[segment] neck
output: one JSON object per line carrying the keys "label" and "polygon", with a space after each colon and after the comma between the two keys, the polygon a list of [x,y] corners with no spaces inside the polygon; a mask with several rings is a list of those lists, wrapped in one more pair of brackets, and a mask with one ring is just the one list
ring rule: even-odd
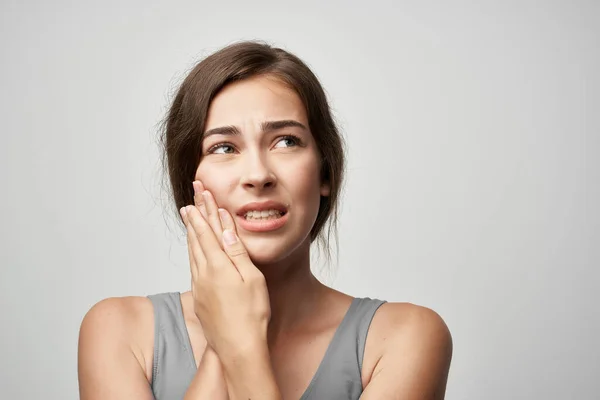
{"label": "neck", "polygon": [[257,266],[265,277],[269,293],[271,312],[271,317],[268,329],[269,344],[276,342],[282,333],[293,331],[296,327],[303,326],[313,316],[327,291],[327,287],[318,280],[312,273],[310,267],[310,243],[308,240],[286,259],[274,264]]}

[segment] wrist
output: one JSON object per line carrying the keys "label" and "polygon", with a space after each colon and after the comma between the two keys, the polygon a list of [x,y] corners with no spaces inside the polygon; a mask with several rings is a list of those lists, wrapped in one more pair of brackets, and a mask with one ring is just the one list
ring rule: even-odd
{"label": "wrist", "polygon": [[234,344],[227,346],[222,346],[218,351],[214,350],[224,367],[227,369],[239,367],[241,368],[248,363],[256,364],[256,361],[265,359],[270,361],[269,351],[266,339],[258,338],[249,338],[247,337],[243,340],[239,340]]}
{"label": "wrist", "polygon": [[277,385],[270,357],[268,346],[266,340],[263,342],[255,342],[244,347],[238,347],[235,354],[231,354],[221,361],[228,386],[228,391],[231,399],[247,399],[252,398],[274,400],[282,400],[281,394]]}

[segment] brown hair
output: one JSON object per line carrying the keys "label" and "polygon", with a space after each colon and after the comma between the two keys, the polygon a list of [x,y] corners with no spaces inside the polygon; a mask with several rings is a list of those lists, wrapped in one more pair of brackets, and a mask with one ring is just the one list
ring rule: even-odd
{"label": "brown hair", "polygon": [[[310,129],[317,145],[322,162],[321,175],[322,182],[328,182],[331,188],[329,197],[321,197],[319,210],[315,223],[310,232],[311,243],[318,238],[318,242],[330,258],[329,240],[332,230],[336,232],[339,208],[338,203],[341,191],[345,166],[344,143],[332,116],[325,93],[317,78],[305,63],[289,52],[260,42],[245,41],[230,45],[210,55],[196,65],[186,77],[177,92],[162,126],[160,140],[163,153],[163,166],[168,172],[175,210],[179,219],[179,209],[185,205],[194,204],[192,183],[201,157],[201,145],[208,111],[211,101],[221,89],[229,83],[260,75],[267,75],[275,77],[296,91],[305,107]],[[323,233],[324,228],[329,219],[329,228]]]}

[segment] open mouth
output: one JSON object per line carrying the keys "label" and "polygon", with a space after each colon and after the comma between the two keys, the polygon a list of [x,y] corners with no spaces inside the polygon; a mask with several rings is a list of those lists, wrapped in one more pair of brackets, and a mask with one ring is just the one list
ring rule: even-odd
{"label": "open mouth", "polygon": [[269,210],[255,211],[248,211],[244,214],[244,218],[248,221],[261,221],[274,220],[280,218],[286,214],[286,211],[282,211],[274,209]]}
{"label": "open mouth", "polygon": [[237,216],[239,227],[247,231],[254,232],[263,232],[276,231],[285,226],[289,217],[289,213],[287,211],[273,210],[263,210],[258,212],[252,211],[246,212],[245,214]]}
{"label": "open mouth", "polygon": [[289,217],[289,213],[288,206],[281,202],[270,200],[266,201],[248,203],[239,209],[236,213],[237,220],[240,227],[246,231],[259,232],[275,231],[285,226]]}

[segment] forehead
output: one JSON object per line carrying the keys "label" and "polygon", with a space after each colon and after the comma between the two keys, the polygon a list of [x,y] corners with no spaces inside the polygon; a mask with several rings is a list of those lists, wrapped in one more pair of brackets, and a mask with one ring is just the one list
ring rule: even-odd
{"label": "forehead", "polygon": [[232,83],[224,87],[215,97],[212,101],[208,112],[205,130],[223,126],[235,125],[240,127],[250,124],[257,125],[264,121],[283,120],[292,119],[308,126],[306,111],[302,102],[296,92],[274,77],[264,76],[259,76]]}

